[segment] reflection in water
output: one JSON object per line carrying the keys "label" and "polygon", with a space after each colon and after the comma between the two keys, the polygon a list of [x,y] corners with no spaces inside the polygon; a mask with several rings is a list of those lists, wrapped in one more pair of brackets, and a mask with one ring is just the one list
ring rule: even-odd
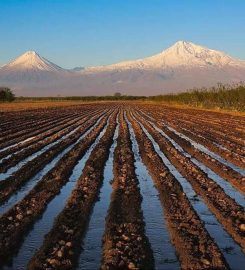
{"label": "reflection in water", "polygon": [[76,184],[76,182],[80,176],[87,160],[90,156],[91,152],[98,143],[100,138],[103,136],[108,125],[107,123],[106,127],[102,130],[93,145],[89,149],[83,157],[77,164],[74,168],[68,182],[63,187],[60,192],[48,205],[45,211],[40,219],[34,224],[33,228],[27,235],[21,247],[16,255],[12,260],[11,265],[2,267],[3,270],[22,270],[26,269],[27,263],[31,259],[35,252],[42,245],[45,235],[51,230],[54,221],[56,217],[63,209],[68,198]]}
{"label": "reflection in water", "polygon": [[201,198],[195,192],[190,184],[176,169],[166,157],[160,149],[159,145],[155,141],[152,137],[143,126],[141,123],[139,123],[146,134],[153,144],[156,151],[162,159],[165,165],[168,167],[170,171],[180,183],[184,191],[201,220],[203,220],[205,227],[209,233],[214,239],[218,246],[222,252],[226,260],[230,266],[234,270],[243,270],[245,263],[245,256],[240,247],[232,238],[223,228],[216,218],[209,210]]}
{"label": "reflection in water", "polygon": [[154,185],[152,179],[143,163],[139,153],[139,149],[131,123],[127,121],[129,125],[131,139],[132,141],[132,145],[135,157],[135,161],[136,173],[138,177],[140,186],[141,194],[143,198],[142,205],[142,209],[144,217],[146,233],[152,248],[154,257],[155,265],[155,269],[167,270],[171,270],[180,269],[180,265],[176,256],[174,247],[171,243],[169,234],[167,229],[166,224],[164,217],[164,212],[162,208],[157,190]]}
{"label": "reflection in water", "polygon": [[81,269],[92,270],[99,269],[102,257],[102,238],[104,233],[105,227],[105,220],[109,206],[110,202],[110,197],[112,190],[110,182],[113,178],[113,163],[114,151],[116,147],[117,143],[118,131],[118,124],[113,139],[114,141],[110,150],[109,158],[106,163],[104,171],[104,179],[103,184],[100,191],[99,199],[96,203],[93,210],[89,223],[86,235],[82,244],[82,251],[79,260],[77,269]]}
{"label": "reflection in water", "polygon": [[[49,163],[35,175],[29,180],[12,196],[7,200],[4,204],[0,205],[0,215],[1,215],[6,212],[11,208],[18,202],[24,198],[28,193],[51,169],[55,167],[58,161],[69,151],[83,139],[94,127],[94,126],[92,127],[90,128],[79,137],[77,141],[73,143],[60,153]],[[98,125],[99,122],[101,118],[99,118],[95,124],[95,126]]]}

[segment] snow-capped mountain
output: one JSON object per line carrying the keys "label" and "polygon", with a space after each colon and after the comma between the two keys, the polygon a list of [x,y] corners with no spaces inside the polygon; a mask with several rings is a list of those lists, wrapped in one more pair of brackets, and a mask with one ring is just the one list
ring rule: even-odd
{"label": "snow-capped mountain", "polygon": [[151,95],[182,91],[196,87],[213,86],[219,83],[232,83],[245,82],[245,61],[236,59],[222,52],[203,47],[190,42],[183,41],[179,41],[171,47],[165,50],[160,53],[147,58],[123,62],[111,65],[85,68],[75,68],[71,70],[66,70],[52,63],[34,52],[28,52],[6,65],[0,68],[0,84],[8,85],[14,89],[17,95],[29,95],[36,96],[55,95],[59,94],[64,95],[107,95],[116,92],[133,95]]}
{"label": "snow-capped mountain", "polygon": [[3,68],[8,69],[13,69],[32,70],[39,70],[57,72],[63,70],[62,68],[49,61],[42,57],[34,51],[28,51],[22,55],[8,64]]}
{"label": "snow-capped mountain", "polygon": [[200,68],[203,67],[208,67],[213,66],[221,68],[229,65],[235,67],[245,67],[245,61],[235,59],[224,53],[219,51],[209,49],[195,44],[191,42],[181,41],[177,41],[174,45],[160,53],[150,57],[144,59],[140,59],[132,61],[128,61],[106,66],[88,68],[87,71],[99,71],[116,70],[139,69],[143,70],[162,69],[181,67],[189,67],[187,68],[196,67]]}
{"label": "snow-capped mountain", "polygon": [[26,82],[38,83],[39,82],[45,83],[45,80],[49,81],[57,78],[68,73],[66,70],[49,61],[42,57],[34,51],[28,51],[14,60],[8,64],[3,66],[0,70],[0,81],[4,80],[3,81],[11,83],[15,82],[20,84]]}

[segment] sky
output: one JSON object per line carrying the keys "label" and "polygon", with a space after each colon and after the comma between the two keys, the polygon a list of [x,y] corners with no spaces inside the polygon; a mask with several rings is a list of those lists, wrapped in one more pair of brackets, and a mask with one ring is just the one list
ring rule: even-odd
{"label": "sky", "polygon": [[65,68],[71,68],[79,66],[93,66],[110,64],[125,60],[142,58],[156,54],[169,47],[179,40],[190,41],[214,49],[223,51],[235,57],[245,60],[245,0],[137,0],[0,0],[0,65],[4,64],[29,50],[33,50],[49,60]]}

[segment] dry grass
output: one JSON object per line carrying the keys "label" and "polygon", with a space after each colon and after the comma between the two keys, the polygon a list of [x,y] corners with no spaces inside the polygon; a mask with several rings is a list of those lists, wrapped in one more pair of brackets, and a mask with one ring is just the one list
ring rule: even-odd
{"label": "dry grass", "polygon": [[170,107],[182,109],[188,109],[211,112],[224,113],[229,114],[235,116],[240,116],[245,117],[245,112],[242,112],[234,110],[222,109],[218,107],[208,109],[200,106],[198,107],[185,104],[181,104],[176,102],[168,102],[160,101],[162,102],[150,101],[144,101],[138,103],[151,104],[167,107]]}
{"label": "dry grass", "polygon": [[0,112],[9,111],[14,111],[27,110],[44,108],[59,107],[69,106],[83,104],[88,104],[93,102],[75,101],[56,101],[46,100],[44,101],[16,101],[9,103],[0,103]]}
{"label": "dry grass", "polygon": [[[11,111],[16,111],[27,110],[45,108],[60,107],[78,105],[82,104],[101,103],[111,103],[116,101],[80,101],[74,101],[76,100],[68,101],[67,100],[61,101],[46,100],[40,101],[40,100],[38,101],[16,101],[9,103],[0,103],[0,112]],[[217,108],[210,109],[198,107],[194,107],[189,105],[176,103],[174,102],[167,102],[161,101],[163,102],[147,101],[122,101],[122,103],[155,104],[161,106],[173,107],[177,108],[186,109],[200,110],[214,112],[225,113],[236,116],[241,116],[245,117],[245,112],[241,112],[228,110]]]}

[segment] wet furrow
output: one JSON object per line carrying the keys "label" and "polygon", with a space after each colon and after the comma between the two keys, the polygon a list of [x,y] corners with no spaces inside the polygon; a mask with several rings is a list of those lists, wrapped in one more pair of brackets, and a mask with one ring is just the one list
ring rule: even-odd
{"label": "wet furrow", "polygon": [[[166,155],[167,157],[181,173],[184,177],[185,176],[192,185],[194,190],[200,195],[201,195],[207,205],[215,214],[217,218],[225,228],[240,245],[245,249],[245,239],[243,236],[245,233],[244,229],[245,217],[244,210],[241,205],[236,203],[236,201],[226,194],[227,190],[224,191],[220,185],[215,181],[219,181],[218,176],[210,178],[211,175],[207,175],[199,165],[204,166],[195,160],[195,164],[186,154],[175,142],[171,142],[171,139],[167,140],[166,134],[163,134],[161,130],[159,131],[155,126],[151,124],[145,119],[140,119],[142,124],[157,142],[162,150]],[[236,200],[242,200],[240,201],[243,205],[243,196],[236,195]],[[228,185],[229,183],[223,180],[222,183]],[[230,189],[234,189],[231,185]],[[239,194],[237,190],[235,194]]]}
{"label": "wet furrow", "polygon": [[[29,264],[32,258],[37,251],[49,237],[49,233],[54,225],[56,223],[60,213],[66,209],[67,202],[78,182],[89,158],[97,145],[98,145],[99,141],[104,134],[108,125],[108,122],[98,135],[98,136],[94,142],[90,147],[82,158],[78,162],[74,167],[67,183],[63,186],[58,195],[51,200],[42,216],[35,224],[33,228],[27,235],[21,247],[16,255],[12,259],[9,264],[4,266],[3,270],[17,269],[21,270],[27,269],[31,267]],[[71,248],[71,245],[67,245],[66,248]],[[72,230],[67,230],[70,235]],[[73,215],[75,219],[78,217]],[[41,269],[45,269],[42,266]]]}
{"label": "wet furrow", "polygon": [[36,219],[38,219],[45,209],[48,203],[59,193],[61,188],[67,183],[74,167],[77,163],[85,154],[90,147],[95,141],[98,135],[104,128],[107,122],[107,118],[103,118],[100,122],[84,139],[61,158],[56,167],[51,170],[31,191],[22,201],[18,203],[0,218],[0,260],[3,261],[9,258],[19,246],[24,235],[29,229]]}
{"label": "wet furrow", "polygon": [[42,154],[44,153],[54,146],[58,144],[73,134],[77,131],[78,131],[79,127],[76,128],[68,133],[68,134],[62,136],[62,137],[55,141],[47,145],[40,150],[39,150],[36,152],[35,152],[26,158],[25,158],[22,160],[16,165],[7,170],[7,172],[3,173],[2,171],[0,174],[0,181],[4,181],[5,180],[9,177],[13,175],[14,173],[20,169],[29,162],[38,157]]}
{"label": "wet furrow", "polygon": [[[168,124],[175,123],[173,127],[181,126],[184,127],[192,132],[192,133],[196,134],[196,133],[201,135],[206,139],[203,141],[211,143],[209,145],[211,146],[213,142],[220,143],[228,149],[231,157],[235,158],[240,156],[244,156],[244,145],[243,141],[239,140],[232,140],[230,136],[229,138],[228,131],[229,130],[223,130],[222,133],[217,133],[213,134],[212,130],[210,130],[209,125],[201,126],[200,126],[197,121],[194,125],[190,123],[177,123],[172,119],[171,118]],[[243,160],[244,163],[244,159],[239,159],[240,163]],[[224,131],[226,135],[225,137],[224,135]]]}
{"label": "wet furrow", "polygon": [[97,120],[104,116],[103,116],[88,117],[86,121],[82,125],[80,129],[75,132],[69,137],[61,141],[57,144],[50,148],[48,152],[45,152],[26,164],[14,174],[3,181],[0,181],[0,188],[2,192],[0,194],[0,202],[3,203],[16,191],[24,184],[29,181],[31,177],[38,173],[47,164],[68,146],[74,143],[79,139],[81,135],[93,126]]}
{"label": "wet furrow", "polygon": [[87,116],[85,115],[89,115],[92,113],[81,113],[79,117],[74,117],[64,122],[57,125],[53,125],[50,129],[37,135],[31,139],[25,142],[21,143],[20,143],[16,146],[1,152],[0,153],[0,162],[4,161],[3,160],[3,159],[7,159],[12,156],[16,155],[16,154],[21,152],[24,151],[29,148],[33,148],[35,144],[38,145],[43,143],[43,139],[45,141],[55,134],[69,127],[74,126],[75,126],[76,122],[85,117]]}
{"label": "wet furrow", "polygon": [[[67,138],[76,132],[83,123],[88,120],[89,117],[93,117],[97,113],[91,113],[91,115],[87,116],[86,115],[83,119],[61,131],[57,134],[48,138],[47,138],[43,141],[33,145],[33,146],[25,148],[24,151],[18,152],[20,153],[16,155],[14,154],[11,159],[5,160],[0,164],[0,180],[4,180],[10,176],[22,167],[28,162],[32,160],[47,151],[55,145],[59,143],[63,140]],[[7,172],[6,171],[5,173],[6,169],[8,169]]]}
{"label": "wet furrow", "polygon": [[[7,135],[15,136],[15,134],[19,135],[20,136],[27,130],[30,132],[40,126],[45,124],[52,123],[52,121],[56,120],[56,118],[58,111],[54,112],[51,111],[47,114],[48,113],[44,114],[41,113],[32,115],[31,111],[30,114],[31,112],[30,118],[31,116],[31,120],[29,119],[30,120],[25,119],[25,117],[19,121],[16,121],[16,119],[12,119],[8,125],[8,128],[3,132],[3,136],[9,136]],[[59,121],[60,120],[61,121],[65,120],[70,117],[75,116],[71,113],[69,112],[65,112],[60,115]],[[24,112],[20,113],[23,114],[23,113]]]}
{"label": "wet furrow", "polygon": [[168,129],[173,132],[177,135],[186,140],[190,142],[194,147],[208,155],[215,159],[226,166],[231,168],[235,171],[244,176],[245,176],[245,170],[234,164],[233,163],[226,160],[222,158],[222,157],[211,151],[201,144],[196,142],[188,137],[172,128],[167,126]]}
{"label": "wet furrow", "polygon": [[142,199],[138,185],[138,180],[135,173],[134,158],[132,151],[130,137],[128,127],[123,115],[122,110],[119,115],[119,131],[116,150],[115,148],[113,167],[114,177],[112,186],[113,188],[111,201],[106,221],[105,232],[103,238],[103,253],[101,269],[153,269],[153,255],[147,238],[145,234],[145,230],[141,208],[141,203]]}
{"label": "wet furrow", "polygon": [[[169,126],[170,126],[175,129],[178,130],[185,135],[190,138],[194,141],[196,141],[204,146],[210,151],[215,153],[223,157],[223,159],[229,161],[229,162],[241,167],[244,168],[244,158],[240,156],[241,155],[236,153],[232,150],[228,146],[229,150],[228,152],[221,148],[216,146],[214,143],[214,140],[209,140],[209,137],[204,137],[200,135],[201,131],[197,129],[193,134],[192,130],[193,130],[196,123],[188,128],[188,126],[186,127],[182,122],[180,123],[175,123],[175,121],[174,120],[166,121],[165,117],[163,115],[164,122]],[[154,112],[154,116],[157,118],[155,119],[159,118],[159,113],[157,116]],[[149,118],[149,114],[145,114],[148,116]],[[145,112],[140,111],[144,114]],[[155,120],[154,118],[151,119]],[[216,142],[218,143],[217,139]]]}
{"label": "wet furrow", "polygon": [[[9,136],[9,137],[4,138],[0,144],[0,148],[3,148],[4,150],[8,149],[6,148],[22,141],[26,139],[37,135],[41,133],[39,132],[44,132],[50,129],[51,126],[61,121],[60,116],[58,119],[54,120],[55,119],[50,120],[50,123],[48,123],[40,127],[35,128],[35,130],[31,131],[28,129],[21,131],[21,134],[17,133],[14,134]],[[65,119],[70,117],[71,116],[66,116]]]}
{"label": "wet furrow", "polygon": [[[205,112],[202,117],[195,117],[195,114],[183,114],[183,111],[173,117],[172,111],[167,111],[168,119],[173,120],[177,123],[179,118],[186,126],[188,126],[191,130],[193,126],[198,128],[197,132],[202,131],[203,135],[207,137],[211,138],[211,140],[218,138],[223,141],[230,140],[231,143],[240,144],[245,145],[241,138],[244,138],[244,133],[237,131],[238,123],[233,126],[234,119],[229,118],[228,122],[224,120],[224,114],[219,114],[218,118],[215,119],[214,117]],[[224,137],[224,130],[226,135]],[[244,126],[241,123],[240,126]]]}
{"label": "wet furrow", "polygon": [[0,154],[5,151],[9,149],[13,148],[22,144],[23,142],[23,144],[30,141],[31,140],[35,138],[35,136],[34,136],[27,138],[22,141],[6,147],[0,149]]}
{"label": "wet furrow", "polygon": [[32,229],[26,236],[19,250],[6,265],[0,270],[8,270],[15,269],[22,270],[27,269],[28,264],[33,255],[42,244],[47,234],[52,227],[59,213],[64,209],[66,202],[75,186],[79,178],[90,155],[94,148],[98,143],[99,139],[103,136],[106,128],[106,126],[100,133],[93,144],[90,147],[82,158],[78,162],[73,169],[68,181],[61,189],[59,194],[50,201],[42,216],[37,220]]}
{"label": "wet furrow", "polygon": [[31,260],[27,268],[36,270],[46,268],[54,269],[61,268],[75,268],[75,265],[79,256],[80,247],[81,241],[85,233],[91,211],[98,195],[99,190],[103,181],[103,173],[105,164],[109,154],[110,147],[113,141],[113,137],[116,125],[116,114],[114,113],[111,117],[104,131],[97,144],[91,153],[86,163],[82,173],[78,179],[75,187],[62,211],[58,216],[51,230],[45,238],[44,243]]}
{"label": "wet furrow", "polygon": [[201,151],[206,154],[215,159],[226,166],[231,168],[235,171],[244,176],[245,176],[245,170],[226,160],[217,154],[212,151],[211,151],[203,145],[190,138],[182,133],[171,127],[167,125],[162,121],[158,118],[157,118],[153,121],[156,125],[156,123],[158,120],[166,130],[167,128],[170,132],[171,131],[177,135],[181,138],[187,141],[197,149]]}
{"label": "wet furrow", "polygon": [[228,182],[218,175],[208,167],[206,166],[200,161],[195,158],[187,152],[174,140],[170,137],[161,129],[156,126],[153,122],[149,121],[148,121],[156,131],[157,131],[166,139],[181,153],[186,157],[188,158],[209,177],[215,182],[223,189],[225,193],[233,199],[240,205],[244,208],[245,206],[245,199],[243,195],[238,191]]}
{"label": "wet furrow", "polygon": [[167,139],[172,139],[171,143],[176,142],[181,148],[191,156],[202,163],[207,167],[211,169],[223,179],[229,182],[237,189],[245,195],[245,191],[244,180],[245,170],[234,165],[224,160],[223,159],[207,149],[203,146],[197,143],[170,127],[167,126],[156,120],[154,121],[148,121],[154,124],[162,133]]}
{"label": "wet furrow", "polygon": [[49,171],[55,167],[60,159],[69,151],[76,145],[80,143],[94,127],[98,125],[101,119],[101,116],[95,123],[94,125],[89,127],[89,124],[88,126],[89,128],[83,133],[81,135],[76,141],[63,150],[49,163],[28,181],[17,191],[10,197],[7,201],[0,205],[0,216],[4,213],[6,212],[18,202],[22,200],[29,192]]}
{"label": "wet furrow", "polygon": [[191,203],[192,206],[195,210],[198,215],[204,223],[206,229],[210,235],[215,241],[222,252],[231,269],[236,270],[243,270],[243,266],[245,263],[245,256],[240,247],[224,229],[217,219],[207,207],[201,197],[197,195],[190,184],[186,178],[182,176],[174,166],[168,159],[160,149],[159,145],[157,143],[143,126],[139,123],[141,127],[147,136],[151,141],[153,145],[155,150],[164,163],[168,168],[181,185],[185,194]]}
{"label": "wet furrow", "polygon": [[[236,145],[232,144],[226,145],[229,143],[224,143],[224,141],[215,139],[208,137],[203,134],[201,135],[199,130],[195,131],[188,129],[188,127],[182,127],[178,130],[182,133],[193,140],[196,141],[204,146],[210,151],[220,156],[225,160],[229,161],[230,163],[234,164],[239,167],[245,168],[245,159],[244,155],[245,154],[240,151],[236,150]],[[173,125],[173,128],[177,129],[178,127]],[[237,148],[239,148],[241,151],[242,147],[241,146]],[[197,138],[196,134],[200,134]]]}
{"label": "wet furrow", "polygon": [[[209,140],[207,140],[207,138],[200,134],[195,133],[192,131],[191,131],[184,127],[182,127],[178,130],[182,132],[182,130],[187,134],[191,134],[191,137],[195,139],[197,137],[200,139],[201,143],[199,143],[205,145],[202,142],[203,141],[207,143],[211,146],[217,147],[218,151],[216,151],[218,153],[221,151],[223,151],[223,152],[222,156],[229,157],[228,159],[223,157],[224,159],[229,161],[232,162],[232,161],[235,157],[235,160],[242,162],[243,162],[243,155],[242,157],[241,153],[236,153],[223,145],[222,146],[222,142],[217,142]],[[216,150],[212,150],[214,153],[215,151]],[[197,138],[197,141],[199,144],[198,140]],[[239,166],[238,164],[237,166]]]}
{"label": "wet furrow", "polygon": [[142,159],[149,171],[159,192],[161,202],[165,212],[165,216],[172,241],[176,249],[179,259],[180,259],[181,269],[227,269],[229,268],[223,256],[217,246],[204,227],[202,222],[196,213],[184,192],[182,187],[178,181],[174,176],[172,170],[166,167],[165,160],[162,160],[155,148],[154,142],[145,129],[136,119],[129,114],[129,119],[133,126]]}
{"label": "wet furrow", "polygon": [[58,132],[50,136],[45,137],[43,140],[33,144],[18,152],[11,155],[11,156],[7,157],[0,161],[0,180],[4,180],[2,179],[1,178],[5,175],[9,176],[10,175],[16,171],[16,167],[18,169],[29,161],[51,148],[54,145],[58,143],[72,134],[77,130],[79,129],[79,128],[86,118],[87,117],[80,117],[80,119],[74,120],[65,127],[60,129]]}
{"label": "wet furrow", "polygon": [[[80,118],[85,116],[95,114],[97,111],[97,114],[101,113],[105,110],[95,108],[97,109],[92,110],[92,109],[84,111],[80,111],[82,112],[71,117],[72,120],[63,121],[60,123],[54,125],[49,129],[31,138],[25,142],[22,142],[16,144],[18,145],[11,147],[7,147],[9,148],[3,151],[0,150],[0,158],[2,159],[7,156],[19,152],[28,147],[29,147],[35,143],[37,143],[41,141],[47,137],[50,136],[56,132],[57,132],[65,127],[69,126],[73,121]],[[78,115],[77,117],[75,116]]]}
{"label": "wet furrow", "polygon": [[106,163],[104,171],[104,179],[102,188],[101,188],[98,200],[95,205],[90,219],[86,234],[82,243],[81,252],[76,269],[81,269],[92,270],[99,269],[102,257],[102,240],[105,227],[105,220],[107,213],[109,207],[112,190],[111,182],[114,176],[113,173],[113,158],[115,149],[117,145],[118,131],[118,126],[119,124],[117,120],[117,125],[113,139],[113,143],[110,150],[109,157]]}
{"label": "wet furrow", "polygon": [[179,262],[177,258],[175,253],[175,249],[171,243],[171,240],[168,232],[167,225],[165,219],[164,209],[162,209],[161,204],[157,190],[153,183],[153,180],[150,175],[141,158],[138,144],[136,140],[132,125],[126,117],[129,128],[132,144],[132,148],[134,153],[135,159],[136,174],[139,180],[139,184],[141,193],[143,198],[142,204],[142,208],[145,224],[146,236],[148,237],[154,257],[155,265],[155,269],[168,270],[174,270],[180,268]]}

